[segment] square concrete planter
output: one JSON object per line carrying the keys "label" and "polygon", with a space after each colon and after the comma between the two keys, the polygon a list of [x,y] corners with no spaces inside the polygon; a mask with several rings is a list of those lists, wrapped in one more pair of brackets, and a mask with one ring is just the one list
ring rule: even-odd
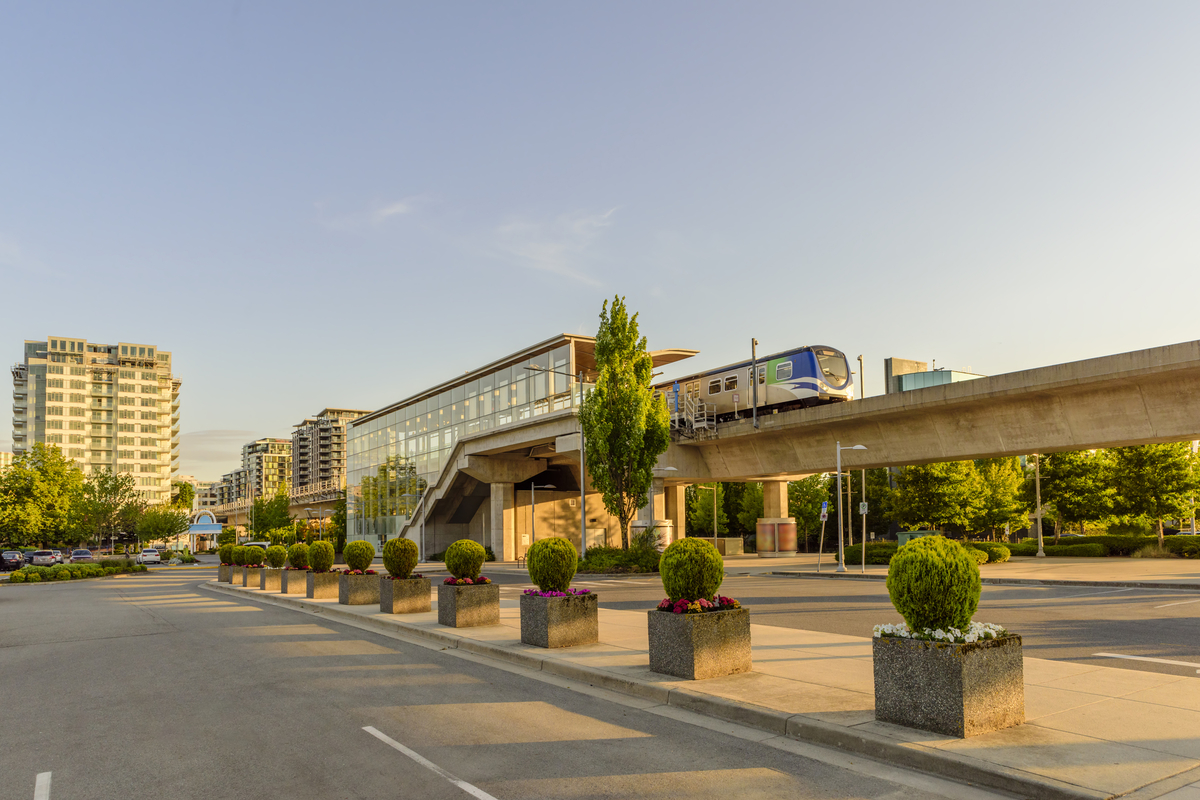
{"label": "square concrete planter", "polygon": [[912,728],[963,738],[1022,724],[1025,720],[1022,642],[1020,635],[1010,634],[1002,638],[967,644],[959,644],[900,638],[874,638],[873,643],[873,663],[876,719]]}
{"label": "square concrete planter", "polygon": [[243,575],[244,567],[239,565],[233,565],[230,569],[229,582],[233,585],[243,585]]}
{"label": "square concrete planter", "polygon": [[261,583],[260,578],[261,573],[265,571],[262,567],[250,567],[248,566],[243,568],[243,576],[242,585],[249,588],[258,589]]}
{"label": "square concrete planter", "polygon": [[415,578],[396,580],[385,577],[379,583],[379,602],[381,612],[395,614],[430,612],[431,608],[431,581],[427,578]]}
{"label": "square concrete planter", "polygon": [[232,579],[232,574],[234,567],[231,565],[220,565],[218,568],[218,582],[223,583],[230,583]]}
{"label": "square concrete planter", "polygon": [[459,586],[442,584],[438,586],[438,623],[450,627],[473,627],[499,624],[499,586],[494,583],[482,585],[467,585]]}
{"label": "square concrete planter", "polygon": [[306,575],[306,598],[311,599],[339,599],[339,583],[340,573],[333,572],[319,573],[308,571]]}
{"label": "square concrete planter", "polygon": [[525,644],[546,648],[567,647],[598,642],[598,598],[595,592],[583,595],[570,595],[562,597],[543,597],[523,594],[520,599],[521,642]]}
{"label": "square concrete planter", "polygon": [[281,573],[280,587],[279,591],[284,594],[307,595],[307,570],[293,569],[283,569]]}
{"label": "square concrete planter", "polygon": [[380,584],[381,576],[377,574],[365,575],[351,575],[343,573],[339,575],[338,592],[338,598],[339,604],[355,605],[373,605],[380,602]]}
{"label": "square concrete planter", "polygon": [[723,611],[694,614],[677,614],[665,611],[651,610],[648,615],[650,670],[685,679],[704,679],[750,671],[752,667],[750,625],[748,608],[740,608]]}
{"label": "square concrete planter", "polygon": [[264,591],[279,592],[281,587],[283,569],[265,568],[260,571],[260,581],[259,588]]}

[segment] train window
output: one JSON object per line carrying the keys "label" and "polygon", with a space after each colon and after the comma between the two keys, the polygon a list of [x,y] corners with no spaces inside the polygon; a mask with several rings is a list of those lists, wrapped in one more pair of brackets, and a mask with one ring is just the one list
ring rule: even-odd
{"label": "train window", "polygon": [[792,375],[792,362],[777,363],[775,378],[778,381],[790,379]]}
{"label": "train window", "polygon": [[822,372],[829,384],[840,386],[848,380],[848,368],[846,359],[842,354],[831,351],[817,351],[817,356]]}
{"label": "train window", "polygon": [[724,377],[724,391],[734,391],[737,389],[738,385],[737,375],[732,375]]}
{"label": "train window", "polygon": [[766,378],[766,367],[761,365],[758,369],[758,383],[761,385],[765,384]]}
{"label": "train window", "polygon": [[721,392],[721,381],[718,377],[718,379],[710,380],[708,388],[708,394],[711,395],[717,394]]}

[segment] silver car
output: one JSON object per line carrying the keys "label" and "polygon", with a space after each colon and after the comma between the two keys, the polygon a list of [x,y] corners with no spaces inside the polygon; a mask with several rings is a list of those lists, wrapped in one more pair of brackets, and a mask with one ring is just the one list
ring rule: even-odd
{"label": "silver car", "polygon": [[53,550],[38,550],[33,552],[30,563],[35,566],[54,566],[57,562]]}

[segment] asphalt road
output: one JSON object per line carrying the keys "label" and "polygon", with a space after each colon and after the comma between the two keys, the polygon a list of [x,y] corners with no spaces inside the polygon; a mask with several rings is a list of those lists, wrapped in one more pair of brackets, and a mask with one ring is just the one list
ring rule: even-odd
{"label": "asphalt road", "polygon": [[779,798],[993,798],[995,794],[693,715],[422,643],[409,643],[300,612],[200,590],[213,571],[157,570],[149,574],[79,582],[0,587],[0,675],[4,675],[0,735],[0,800],[29,800],[40,780],[46,798],[322,798],[468,798],[511,800],[626,798],[775,800]]}

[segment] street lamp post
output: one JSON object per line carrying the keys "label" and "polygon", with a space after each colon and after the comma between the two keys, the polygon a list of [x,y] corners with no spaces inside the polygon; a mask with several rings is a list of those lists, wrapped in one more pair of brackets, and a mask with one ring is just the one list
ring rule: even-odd
{"label": "street lamp post", "polygon": [[867,450],[866,446],[862,445],[847,446],[845,447],[841,446],[840,441],[836,443],[837,493],[838,497],[839,531],[838,564],[836,572],[847,572],[844,561],[844,539],[841,531],[843,515],[841,485],[842,474],[841,467],[841,454],[842,450]]}
{"label": "street lamp post", "polygon": [[554,490],[556,486],[548,484],[539,486],[531,481],[531,544],[536,542],[536,497],[535,493],[537,488],[549,489]]}
{"label": "street lamp post", "polygon": [[1040,456],[1034,453],[1035,473],[1035,495],[1037,526],[1038,548],[1037,557],[1045,557],[1043,546],[1043,512],[1040,497]]}

